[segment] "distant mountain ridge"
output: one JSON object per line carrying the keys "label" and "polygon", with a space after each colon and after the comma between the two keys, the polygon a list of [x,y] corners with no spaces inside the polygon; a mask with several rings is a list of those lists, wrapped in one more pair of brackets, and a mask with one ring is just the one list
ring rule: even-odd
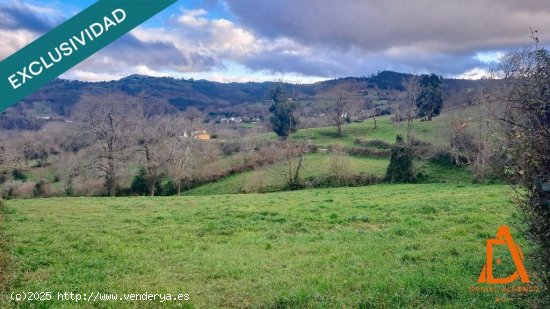
{"label": "distant mountain ridge", "polygon": [[[191,106],[205,111],[226,110],[231,107],[243,104],[250,104],[269,100],[271,91],[278,82],[221,83],[204,80],[180,79],[165,77],[153,77],[135,74],[116,81],[102,82],[87,82],[56,79],[24,99],[16,106],[0,114],[0,128],[7,129],[38,129],[44,121],[44,117],[61,118],[66,118],[70,116],[72,107],[77,103],[82,95],[88,94],[100,96],[113,91],[125,93],[132,96],[141,95],[165,102],[181,111]],[[383,71],[370,77],[352,77],[329,80],[310,84],[283,84],[291,97],[309,100],[341,87],[355,91],[361,91],[365,92],[369,89],[378,89],[385,90],[390,93],[403,91],[402,80],[411,74]],[[476,87],[477,81],[459,81],[472,87]]]}

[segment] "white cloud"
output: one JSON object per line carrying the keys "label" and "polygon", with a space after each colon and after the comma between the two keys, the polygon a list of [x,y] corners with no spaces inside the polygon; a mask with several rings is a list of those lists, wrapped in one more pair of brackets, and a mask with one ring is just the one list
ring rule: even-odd
{"label": "white cloud", "polygon": [[37,38],[38,35],[36,33],[26,30],[10,30],[0,29],[0,61],[6,58],[27,45]]}
{"label": "white cloud", "polygon": [[473,69],[458,75],[452,76],[454,78],[463,79],[474,80],[478,79],[487,78],[491,76],[491,72],[489,70],[482,68],[477,67]]}
{"label": "white cloud", "polygon": [[[530,42],[522,26],[532,21],[534,28],[550,27],[550,5],[540,1],[522,5],[509,0],[504,0],[497,3],[486,0],[478,0],[473,9],[465,4],[450,0],[405,2],[396,0],[378,1],[343,0],[336,5],[328,0],[274,1],[227,0],[223,2],[236,16],[236,21],[220,18],[212,18],[205,9],[183,10],[166,22],[166,26],[154,28],[139,27],[67,73],[63,77],[90,81],[116,79],[136,73],[154,76],[171,76],[189,78],[202,78],[225,82],[232,81],[253,81],[276,80],[282,76],[290,81],[308,82],[337,77],[369,75],[380,70],[392,70],[417,73],[434,73],[465,78],[478,78],[485,74],[489,65],[503,55],[504,51],[522,42]],[[20,6],[33,14],[20,14],[0,8],[0,60],[29,43],[62,15],[51,6],[24,5],[18,1]],[[496,21],[494,16],[483,17],[489,12],[505,17]]]}
{"label": "white cloud", "polygon": [[485,52],[480,52],[476,53],[475,59],[487,64],[498,63],[506,54],[505,52],[501,51],[487,51]]}

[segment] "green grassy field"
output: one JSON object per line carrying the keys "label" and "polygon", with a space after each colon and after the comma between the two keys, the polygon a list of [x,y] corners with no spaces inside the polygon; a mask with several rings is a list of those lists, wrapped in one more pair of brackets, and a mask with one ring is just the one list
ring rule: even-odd
{"label": "green grassy field", "polygon": [[[328,127],[305,129],[298,130],[298,132],[292,135],[292,140],[298,140],[307,139],[321,147],[327,147],[330,145],[337,144],[349,146],[356,146],[354,142],[359,138],[367,140],[379,140],[391,143],[395,142],[397,133],[406,136],[406,124],[397,125],[391,121],[389,115],[377,118],[376,129],[373,119],[369,119],[359,123],[352,123],[344,126],[342,137],[338,136],[336,127]],[[451,115],[446,114],[435,118],[430,122],[422,122],[419,120],[415,120],[413,128],[415,138],[435,144],[448,144],[450,131],[449,126]],[[275,134],[271,134],[271,138],[275,138]]]}
{"label": "green grassy field", "polygon": [[[344,125],[343,136],[338,136],[336,127],[332,126],[316,128],[302,129],[290,136],[292,140],[301,140],[306,139],[321,147],[327,147],[334,144],[353,146],[356,139],[361,138],[369,140],[380,140],[393,143],[398,133],[404,132],[404,128],[399,128],[392,123],[389,116],[386,116],[377,118],[377,126],[375,130],[374,125],[374,120],[370,119],[359,123],[353,123]],[[429,130],[429,126],[422,125],[418,121],[418,132],[425,130]],[[265,134],[265,138],[276,139],[276,135],[273,133]]]}
{"label": "green grassy field", "polygon": [[[7,241],[7,249],[12,257],[10,291],[59,291],[117,293],[189,293],[190,301],[186,303],[139,303],[127,302],[87,304],[83,307],[116,308],[145,308],[168,307],[211,308],[230,307],[265,308],[486,308],[511,307],[513,303],[495,303],[495,294],[469,293],[468,288],[475,285],[485,258],[485,240],[494,236],[500,225],[511,224],[513,209],[510,190],[504,186],[483,186],[448,184],[421,184],[417,185],[380,185],[358,188],[325,189],[263,194],[149,198],[83,198],[12,200],[5,211],[2,233]],[[82,307],[82,304],[52,302],[43,304],[19,303],[21,308]],[[528,257],[529,249],[520,233],[513,230],[515,239]]]}
{"label": "green grassy field", "polygon": [[[256,192],[260,186],[266,191],[271,192],[283,190],[286,184],[286,173],[287,166],[285,162],[280,162],[275,164],[262,167],[252,171],[235,175],[210,183],[201,186],[184,193],[188,195],[229,194]],[[389,163],[388,159],[350,157],[350,165],[349,169],[352,174],[366,173],[373,176],[382,177],[384,176]],[[306,179],[317,176],[327,176],[330,174],[331,156],[328,154],[313,154],[305,156],[301,178]]]}
{"label": "green grassy field", "polygon": [[[358,123],[347,124],[344,128],[344,136],[339,138],[335,127],[304,129],[300,130],[291,137],[294,141],[306,139],[318,146],[322,151],[332,145],[340,145],[364,148],[354,142],[360,138],[370,142],[375,140],[393,143],[398,133],[404,134],[405,127],[399,127],[392,123],[389,116],[377,118],[377,128],[375,129],[373,119]],[[188,195],[233,194],[256,192],[276,192],[284,189],[286,180],[285,175],[286,163],[280,162],[250,171],[235,175],[206,184],[185,192]],[[472,178],[469,172],[464,168],[456,168],[423,162],[416,162],[416,170],[423,175],[421,182],[432,183],[470,183]],[[424,122],[416,121],[414,126],[416,138],[436,144],[443,144],[448,143],[448,133],[446,127],[449,120],[449,115],[437,117],[431,122]],[[361,173],[377,177],[384,177],[390,159],[351,156],[350,161],[350,169],[351,175],[357,175]],[[330,154],[325,151],[320,153],[307,155],[304,161],[304,166],[301,176],[302,180],[317,177],[324,177],[330,175]],[[275,134],[268,134],[269,138],[275,139]]]}
{"label": "green grassy field", "polygon": [[[243,193],[268,192],[275,192],[284,190],[286,183],[286,176],[285,172],[288,165],[284,162],[280,162],[273,165],[264,166],[253,171],[246,172],[221,179],[217,181],[203,185],[185,192],[186,195],[238,194]],[[465,168],[447,166],[431,163],[417,162],[416,167],[417,170],[422,176],[421,182],[432,183],[471,183],[471,174]],[[384,177],[389,163],[389,159],[382,159],[350,156],[349,161],[350,165],[349,169],[350,175],[358,175],[362,173],[380,178]],[[301,179],[305,180],[317,177],[325,177],[331,175],[331,155],[327,153],[318,153],[305,156],[303,169],[301,175]]]}

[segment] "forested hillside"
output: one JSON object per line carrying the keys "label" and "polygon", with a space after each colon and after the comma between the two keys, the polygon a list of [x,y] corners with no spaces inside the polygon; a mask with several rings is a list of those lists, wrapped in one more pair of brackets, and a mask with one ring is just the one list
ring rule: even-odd
{"label": "forested hillside", "polygon": [[[243,111],[254,105],[270,100],[270,93],[277,83],[273,82],[255,83],[221,83],[202,80],[148,77],[150,76],[133,75],[116,81],[94,83],[56,79],[23,100],[16,106],[5,111],[0,116],[0,129],[25,129],[36,130],[49,121],[70,119],[74,105],[85,95],[103,96],[113,92],[120,92],[133,96],[141,96],[147,99],[156,109],[159,114],[172,112],[176,110],[182,111],[192,107],[208,113],[242,116],[256,116],[254,115],[245,115]],[[323,112],[322,107],[323,101],[333,96],[339,90],[356,93],[360,97],[371,101],[376,107],[389,108],[400,100],[404,91],[402,80],[411,74],[384,71],[369,77],[353,77],[330,80],[312,84],[294,84],[284,83],[284,87],[291,97],[299,102],[302,107],[312,109],[312,114]],[[475,81],[446,79],[445,84],[447,107],[473,99],[489,81],[477,80]],[[303,116],[309,116],[306,111]]]}

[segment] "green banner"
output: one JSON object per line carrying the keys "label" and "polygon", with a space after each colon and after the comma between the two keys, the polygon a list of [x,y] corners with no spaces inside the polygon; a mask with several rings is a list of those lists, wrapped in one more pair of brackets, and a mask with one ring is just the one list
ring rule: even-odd
{"label": "green banner", "polygon": [[156,14],[177,1],[178,0],[100,0],[93,5],[4,60],[0,64],[0,111],[9,107],[89,57],[116,39],[130,31]]}

